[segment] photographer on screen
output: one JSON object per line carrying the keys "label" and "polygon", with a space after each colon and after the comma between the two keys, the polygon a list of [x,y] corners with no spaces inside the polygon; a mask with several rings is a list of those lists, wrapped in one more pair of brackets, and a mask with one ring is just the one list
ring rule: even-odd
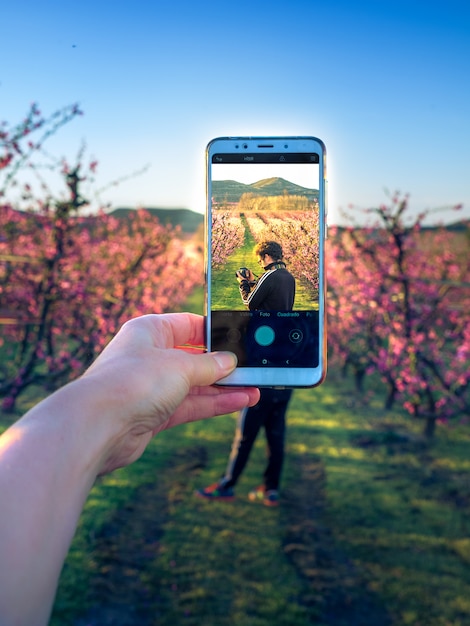
{"label": "photographer on screen", "polygon": [[254,273],[247,268],[240,268],[236,273],[236,277],[239,283],[240,294],[243,302],[250,310],[292,310],[295,296],[295,280],[286,267],[283,257],[283,253],[281,245],[275,241],[266,240],[257,244],[254,249],[254,253],[257,257],[257,261],[265,272],[260,278],[256,279]]}

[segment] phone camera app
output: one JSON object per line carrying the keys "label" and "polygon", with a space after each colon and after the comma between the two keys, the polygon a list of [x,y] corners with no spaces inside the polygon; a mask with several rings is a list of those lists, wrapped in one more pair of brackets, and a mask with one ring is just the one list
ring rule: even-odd
{"label": "phone camera app", "polygon": [[293,343],[300,343],[303,339],[303,335],[302,331],[296,328],[297,329],[292,329],[289,333],[289,340]]}

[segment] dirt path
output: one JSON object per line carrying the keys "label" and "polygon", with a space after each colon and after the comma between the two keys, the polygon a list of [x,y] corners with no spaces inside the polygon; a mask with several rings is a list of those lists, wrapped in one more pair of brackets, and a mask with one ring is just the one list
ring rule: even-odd
{"label": "dirt path", "polygon": [[161,609],[159,601],[159,581],[152,566],[161,549],[160,540],[163,535],[163,527],[168,517],[168,496],[170,479],[173,489],[175,482],[206,465],[206,450],[201,447],[194,447],[183,451],[175,457],[165,473],[159,480],[143,486],[137,490],[132,503],[117,511],[113,519],[97,533],[93,553],[94,558],[98,564],[98,571],[89,590],[89,598],[93,607],[84,617],[75,622],[74,626],[152,626],[158,623],[158,616]]}
{"label": "dirt path", "polygon": [[[168,493],[175,493],[175,482],[182,482],[176,491],[183,493],[188,473],[198,473],[206,464],[206,450],[202,447],[194,447],[180,452],[164,476],[155,482],[141,487],[130,504],[116,512],[114,519],[97,533],[93,556],[97,563],[97,572],[89,592],[89,599],[94,607],[72,626],[155,626],[165,610],[165,605],[159,596],[159,579],[155,564],[158,560],[164,525],[168,518]],[[308,623],[325,626],[388,626],[392,622],[375,597],[367,591],[360,573],[337,547],[327,525],[324,470],[320,460],[304,456],[290,461],[295,463],[299,480],[286,491],[280,519],[284,529],[284,552],[296,570],[302,585],[299,597],[310,617]]]}

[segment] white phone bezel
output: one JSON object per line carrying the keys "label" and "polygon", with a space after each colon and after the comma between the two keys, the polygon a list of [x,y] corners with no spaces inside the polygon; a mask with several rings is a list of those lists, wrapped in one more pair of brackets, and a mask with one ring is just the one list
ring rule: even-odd
{"label": "white phone bezel", "polygon": [[211,222],[210,218],[211,212],[210,200],[212,196],[211,189],[211,167],[212,155],[216,153],[249,153],[316,152],[320,155],[319,180],[320,241],[319,258],[319,308],[320,332],[319,363],[317,367],[307,368],[293,367],[289,368],[267,367],[238,367],[228,376],[220,380],[218,384],[233,386],[281,387],[315,387],[323,381],[326,373],[326,291],[325,258],[325,243],[327,230],[326,165],[326,150],[322,141],[314,137],[297,136],[299,137],[222,137],[214,139],[208,144],[206,151],[206,180],[205,265],[206,287],[205,298],[206,340],[207,348],[211,351],[211,313],[210,309],[211,295]]}

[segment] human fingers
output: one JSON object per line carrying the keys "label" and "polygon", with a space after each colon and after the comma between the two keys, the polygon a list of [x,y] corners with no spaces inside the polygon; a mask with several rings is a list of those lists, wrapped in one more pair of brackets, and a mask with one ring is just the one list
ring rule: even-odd
{"label": "human fingers", "polygon": [[198,388],[192,391],[180,405],[166,423],[158,426],[154,433],[188,422],[195,421],[220,415],[231,413],[256,404],[259,400],[260,394],[258,388],[237,388],[215,387],[208,387],[206,388]]}
{"label": "human fingers", "polygon": [[[203,325],[203,317],[195,314],[184,313],[176,314],[150,314],[131,319],[124,323],[120,330],[88,369],[87,374],[118,356],[124,356],[128,357],[144,353],[155,348],[164,349],[177,347],[183,347],[187,350],[191,350],[195,353],[199,353],[203,347],[204,330]],[[187,346],[193,345],[192,349]]]}
{"label": "human fingers", "polygon": [[165,314],[145,316],[153,326],[155,345],[161,346],[162,333],[165,340],[165,347],[186,346],[203,346],[205,342],[204,335],[204,318],[200,315],[189,313],[171,313]]}
{"label": "human fingers", "polygon": [[105,352],[113,352],[118,349],[123,349],[153,346],[159,348],[173,348],[177,346],[204,346],[204,318],[199,315],[188,313],[172,313],[170,314],[150,314],[131,319],[124,323],[117,335],[113,338]]}
{"label": "human fingers", "polygon": [[237,357],[232,352],[217,352],[198,354],[194,354],[186,352],[180,356],[182,371],[180,368],[180,373],[184,375],[188,383],[188,388],[203,387],[212,385],[232,372],[235,368],[237,364]]}

